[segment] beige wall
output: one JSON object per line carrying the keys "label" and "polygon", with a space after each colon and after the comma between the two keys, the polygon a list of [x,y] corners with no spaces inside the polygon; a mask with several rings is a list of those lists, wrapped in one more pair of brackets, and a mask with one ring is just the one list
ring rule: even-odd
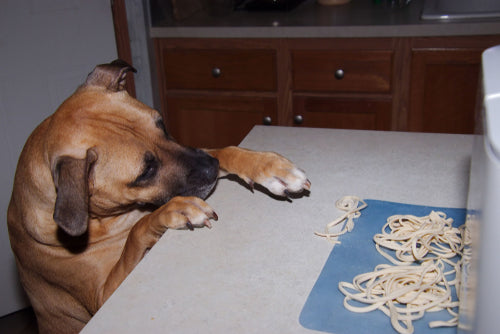
{"label": "beige wall", "polygon": [[53,112],[62,101],[77,88],[96,64],[111,61],[117,57],[113,28],[110,0],[2,0],[0,6],[0,151],[1,155],[0,190],[0,265],[0,316],[13,312],[27,305],[17,280],[14,259],[10,249],[6,225],[6,214],[17,160],[25,141],[37,124]]}

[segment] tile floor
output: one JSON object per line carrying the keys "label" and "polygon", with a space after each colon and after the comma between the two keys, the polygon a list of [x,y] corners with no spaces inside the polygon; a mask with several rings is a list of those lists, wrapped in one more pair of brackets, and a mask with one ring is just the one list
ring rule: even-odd
{"label": "tile floor", "polygon": [[11,334],[38,334],[38,332],[35,315],[31,308],[27,308],[8,315],[0,317],[0,333]]}

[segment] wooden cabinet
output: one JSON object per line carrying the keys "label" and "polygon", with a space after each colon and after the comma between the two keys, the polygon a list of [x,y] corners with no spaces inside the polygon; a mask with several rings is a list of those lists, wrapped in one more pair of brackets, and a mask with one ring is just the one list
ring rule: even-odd
{"label": "wooden cabinet", "polygon": [[293,91],[345,92],[378,92],[385,93],[390,92],[391,87],[392,59],[392,50],[377,51],[371,50],[324,50],[322,47],[317,49],[299,50],[291,50],[293,78]]}
{"label": "wooden cabinet", "polygon": [[276,59],[274,50],[260,50],[194,49],[167,49],[162,53],[163,69],[163,75],[166,89],[208,90],[251,91],[276,91]]}
{"label": "wooden cabinet", "polygon": [[219,96],[215,95],[211,96],[173,96],[168,98],[167,102],[168,114],[167,122],[171,135],[183,144],[195,147],[211,148],[235,145],[242,141],[255,124],[263,124],[276,125],[276,102],[275,98],[261,97]]}
{"label": "wooden cabinet", "polygon": [[377,99],[348,97],[339,98],[329,97],[299,96],[294,98],[294,118],[296,126],[315,127],[322,127],[346,129],[383,130],[390,130],[391,112],[391,102],[390,98],[381,98]]}
{"label": "wooden cabinet", "polygon": [[408,121],[408,129],[412,131],[453,133],[473,133],[478,85],[480,77],[481,53],[487,48],[500,43],[500,37],[480,37],[454,38],[417,38],[413,39],[411,53],[410,105]]}
{"label": "wooden cabinet", "polygon": [[392,112],[392,97],[394,65],[394,42],[390,39],[338,39],[304,40],[297,39],[289,41],[289,51],[291,59],[292,97],[293,122],[295,126],[320,127],[351,129],[389,130],[391,126]]}
{"label": "wooden cabinet", "polygon": [[194,147],[212,148],[238,144],[255,124],[277,125],[277,89],[278,85],[276,48],[271,41],[261,40],[245,40],[223,39],[214,40],[202,39],[159,39],[155,41],[162,99],[162,111],[168,131],[182,144]]}
{"label": "wooden cabinet", "polygon": [[381,38],[239,39],[174,39],[155,39],[155,43],[162,101],[162,112],[170,132],[183,144],[198,147],[217,147],[238,144],[255,124],[360,129],[461,133],[472,133],[474,126],[474,116],[479,76],[481,53],[487,48],[500,43],[500,35],[491,36],[408,38]]}

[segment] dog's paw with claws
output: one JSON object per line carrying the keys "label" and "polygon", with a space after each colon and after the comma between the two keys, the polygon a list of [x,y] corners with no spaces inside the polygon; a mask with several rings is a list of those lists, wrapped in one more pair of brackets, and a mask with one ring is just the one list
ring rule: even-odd
{"label": "dog's paw with claws", "polygon": [[269,190],[272,194],[285,197],[289,197],[293,194],[297,194],[310,190],[311,184],[304,171],[295,166],[291,161],[276,153],[272,152],[253,152],[251,159],[249,161],[249,166],[253,167],[248,174],[239,175],[252,189],[255,183],[259,184]]}
{"label": "dog's paw with claws", "polygon": [[179,196],[172,199],[153,213],[157,216],[156,220],[162,228],[175,229],[190,229],[206,227],[211,228],[211,220],[216,220],[218,219],[217,215],[211,207],[203,200],[197,197],[183,197]]}

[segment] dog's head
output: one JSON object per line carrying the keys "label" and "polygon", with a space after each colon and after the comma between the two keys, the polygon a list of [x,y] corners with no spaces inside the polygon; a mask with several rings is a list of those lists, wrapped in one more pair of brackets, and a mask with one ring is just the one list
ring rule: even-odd
{"label": "dog's head", "polygon": [[54,221],[67,233],[75,237],[86,232],[89,217],[104,217],[116,215],[144,206],[158,207],[173,197],[180,195],[206,197],[215,185],[218,174],[218,161],[201,150],[184,147],[175,142],[166,131],[160,113],[128,95],[124,88],[125,76],[128,71],[135,71],[132,67],[120,60],[111,63],[97,66],[80,88],[60,106],[48,124],[52,138],[47,145],[51,163],[51,170],[57,194],[54,213]]}

